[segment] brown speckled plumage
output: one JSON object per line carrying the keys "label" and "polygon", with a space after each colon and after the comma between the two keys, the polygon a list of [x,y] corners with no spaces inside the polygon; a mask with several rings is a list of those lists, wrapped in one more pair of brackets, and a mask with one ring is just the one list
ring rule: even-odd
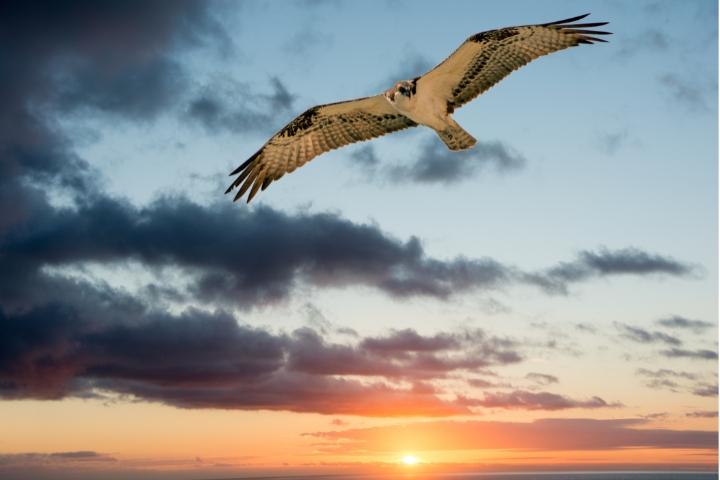
{"label": "brown speckled plumage", "polygon": [[276,180],[300,167],[320,154],[354,143],[371,139],[393,132],[417,126],[415,122],[400,114],[388,103],[382,95],[314,107],[299,116],[268,141],[260,150],[230,175],[239,174],[226,193],[243,184],[234,199],[238,200],[249,189],[248,203],[261,187],[264,191],[271,182]]}

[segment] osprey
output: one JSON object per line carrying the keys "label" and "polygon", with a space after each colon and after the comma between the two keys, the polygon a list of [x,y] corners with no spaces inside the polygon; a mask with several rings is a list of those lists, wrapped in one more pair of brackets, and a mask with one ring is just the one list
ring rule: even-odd
{"label": "osprey", "polygon": [[573,23],[588,16],[580,16],[545,24],[511,27],[483,32],[470,36],[455,52],[425,75],[396,83],[392,88],[378,95],[312,107],[284,127],[247,160],[229,175],[238,175],[225,193],[242,184],[234,199],[235,202],[251,189],[247,199],[248,204],[260,189],[265,190],[271,183],[325,152],[401,130],[422,125],[432,128],[452,152],[473,147],[478,142],[449,116],[456,109],[480,95],[518,68],[541,56],[581,44],[606,41],[591,35],[607,35],[611,33],[591,29],[608,23]]}

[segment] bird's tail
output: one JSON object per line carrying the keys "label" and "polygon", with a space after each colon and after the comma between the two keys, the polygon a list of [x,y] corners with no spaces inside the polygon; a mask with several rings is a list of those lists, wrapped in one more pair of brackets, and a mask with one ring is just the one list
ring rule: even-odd
{"label": "bird's tail", "polygon": [[447,118],[448,121],[447,126],[444,130],[435,130],[436,132],[451,151],[456,151],[469,149],[477,144],[477,140],[456,123],[449,115]]}

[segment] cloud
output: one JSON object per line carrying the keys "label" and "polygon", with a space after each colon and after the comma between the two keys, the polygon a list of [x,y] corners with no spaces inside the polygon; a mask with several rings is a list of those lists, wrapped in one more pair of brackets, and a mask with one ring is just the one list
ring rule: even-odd
{"label": "cloud", "polygon": [[671,345],[678,346],[683,343],[678,338],[659,332],[649,332],[640,328],[622,324],[616,324],[617,327],[624,331],[622,335],[623,337],[639,343],[651,343],[662,342]]}
{"label": "cloud", "polygon": [[668,328],[679,329],[689,329],[696,333],[700,333],[713,326],[713,323],[697,320],[691,320],[678,316],[673,316],[655,321],[660,325]]}
{"label": "cloud", "polygon": [[221,311],[210,313],[189,309],[178,315],[155,311],[146,305],[130,301],[119,292],[86,284],[82,289],[85,302],[83,311],[68,303],[55,302],[26,311],[0,314],[0,397],[7,399],[60,399],[68,396],[101,398],[109,392],[186,408],[258,409],[372,416],[442,416],[472,413],[464,403],[440,399],[437,389],[419,380],[445,377],[450,373],[474,370],[481,367],[519,362],[521,358],[506,339],[499,339],[477,331],[422,336],[411,330],[394,331],[384,336],[360,338],[350,344],[330,343],[312,329],[301,328],[289,335],[241,325],[230,315]]}
{"label": "cloud", "polygon": [[602,134],[597,141],[597,144],[601,152],[610,156],[615,154],[623,146],[627,144],[628,140],[628,131],[622,131],[620,132]]}
{"label": "cloud", "polygon": [[371,337],[361,340],[357,346],[339,345],[328,345],[314,330],[300,329],[293,332],[297,341],[289,348],[288,370],[306,374],[380,376],[391,378],[423,379],[444,377],[447,373],[520,362],[522,358],[512,347],[512,342],[488,336],[480,330],[463,332],[458,334],[440,334],[430,337],[423,337],[413,330],[394,331],[386,337]]}
{"label": "cloud", "polygon": [[693,418],[718,418],[718,412],[716,411],[698,411],[694,412],[690,412],[685,414],[686,417]]}
{"label": "cloud", "polygon": [[658,255],[653,255],[636,248],[627,248],[613,251],[603,248],[598,253],[590,251],[581,251],[574,262],[564,262],[556,266],[541,272],[523,274],[523,278],[526,283],[538,285],[549,293],[567,293],[568,283],[582,281],[595,277],[604,277],[612,275],[646,275],[663,274],[677,276],[688,276],[694,273],[695,267],[679,262],[671,258]]}
{"label": "cloud", "polygon": [[514,388],[510,383],[500,382],[493,382],[482,379],[476,379],[472,378],[467,380],[467,383],[473,387],[486,389],[487,388]]}
{"label": "cloud", "polygon": [[672,370],[666,369],[661,369],[654,371],[648,370],[644,368],[640,368],[636,370],[636,374],[656,378],[662,378],[670,376],[673,377],[679,377],[691,380],[695,380],[697,377],[697,375],[686,372],[677,372]]}
{"label": "cloud", "polygon": [[363,172],[370,176],[374,175],[376,166],[380,164],[380,160],[377,156],[374,147],[368,143],[352,150],[349,159],[363,170]]}
{"label": "cloud", "polygon": [[293,118],[292,109],[296,96],[290,93],[281,80],[276,77],[270,77],[269,82],[273,93],[267,94],[259,92],[247,85],[234,82],[218,82],[196,93],[193,99],[188,102],[184,115],[186,120],[203,126],[207,132],[215,134],[224,131],[228,131],[236,133],[258,131],[270,134],[279,128],[283,122],[288,122]]}
{"label": "cloud", "polygon": [[646,386],[650,388],[657,389],[666,388],[674,392],[678,392],[677,388],[679,385],[675,382],[665,379],[656,379],[646,384]]}
{"label": "cloud", "polygon": [[429,183],[452,184],[469,179],[485,168],[492,168],[499,172],[503,172],[523,168],[526,162],[525,158],[504,144],[498,141],[484,142],[479,142],[471,149],[458,152],[452,152],[437,138],[431,137],[420,146],[420,155],[410,165],[398,165],[389,167],[385,174],[386,178],[396,183]]}
{"label": "cloud", "polygon": [[445,184],[446,185],[456,184],[470,179],[489,168],[502,173],[523,168],[526,162],[525,158],[503,143],[498,141],[480,142],[471,149],[452,153],[438,138],[428,137],[419,144],[420,153],[412,162],[385,166],[380,169],[381,162],[372,145],[364,146],[353,151],[349,157],[359,167],[368,178],[378,177],[393,183]]}
{"label": "cloud", "polygon": [[574,408],[594,409],[597,408],[617,408],[623,405],[617,402],[608,404],[606,401],[599,397],[595,396],[587,400],[578,400],[565,396],[548,392],[542,392],[536,393],[519,390],[516,390],[508,393],[485,393],[483,398],[479,399],[471,398],[461,398],[462,403],[469,406],[480,406],[486,408],[495,408],[529,410],[542,410],[553,411]]}
{"label": "cloud", "polygon": [[636,55],[642,52],[646,52],[656,53],[665,52],[670,48],[671,42],[666,33],[656,29],[648,29],[641,34],[636,36],[626,37],[625,40],[617,51],[619,56],[628,57]]}
{"label": "cloud", "polygon": [[673,73],[668,73],[659,78],[659,82],[669,95],[672,100],[683,106],[690,112],[710,113],[714,110],[711,105],[717,105],[717,80],[704,79],[701,77],[693,77],[683,76]]}
{"label": "cloud", "polygon": [[540,385],[548,385],[554,383],[558,383],[559,379],[553,375],[531,372],[526,375],[525,378],[530,380]]}
{"label": "cloud", "polygon": [[181,67],[166,55],[178,48],[201,44],[211,45],[228,49],[229,38],[211,12],[208,5],[192,0],[148,5],[141,2],[111,2],[101,3],[77,1],[31,7],[21,2],[4,5],[0,21],[5,37],[13,41],[3,42],[2,52],[4,79],[0,85],[0,100],[4,105],[5,115],[22,115],[28,99],[44,102],[55,101],[56,108],[67,111],[83,108],[93,108],[137,119],[151,117],[170,104],[185,80]]}
{"label": "cloud", "polygon": [[708,397],[718,397],[718,384],[713,385],[705,383],[701,383],[692,388],[692,393],[697,396]]}
{"label": "cloud", "polygon": [[108,454],[99,453],[94,451],[78,451],[74,452],[34,453],[0,454],[0,469],[12,469],[13,467],[42,466],[54,468],[76,464],[89,464],[109,462],[117,462],[118,460]]}
{"label": "cloud", "polygon": [[321,438],[332,443],[323,447],[316,447],[324,451],[340,454],[375,452],[477,450],[484,449],[552,451],[603,450],[623,449],[635,447],[652,448],[685,448],[718,449],[717,431],[673,430],[642,427],[652,425],[649,419],[636,419],[593,420],[589,419],[540,419],[529,423],[488,421],[438,421],[334,431],[308,433],[304,435]]}
{"label": "cloud", "polygon": [[719,358],[717,352],[702,349],[694,350],[695,351],[675,348],[670,349],[659,352],[664,356],[671,358],[688,358],[693,359],[716,360]]}
{"label": "cloud", "polygon": [[93,451],[76,451],[74,452],[64,452],[52,453],[48,455],[51,457],[57,457],[70,460],[77,461],[116,461],[118,460],[105,454],[101,454]]}
{"label": "cloud", "polygon": [[314,29],[308,28],[298,32],[290,37],[283,45],[283,48],[290,58],[301,57],[306,57],[310,51],[319,47],[328,47],[332,45],[333,41],[333,37],[327,34],[321,33]]}

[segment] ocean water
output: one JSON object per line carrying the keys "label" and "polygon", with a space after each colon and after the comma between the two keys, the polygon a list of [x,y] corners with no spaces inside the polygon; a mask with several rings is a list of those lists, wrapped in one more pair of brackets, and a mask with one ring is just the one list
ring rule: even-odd
{"label": "ocean water", "polygon": [[276,477],[272,480],[285,480],[317,478],[323,480],[556,480],[688,480],[711,480],[718,479],[718,472],[678,472],[656,471],[622,471],[590,472],[584,471],[582,472],[517,472],[432,474],[409,474],[371,475],[330,475],[295,477]]}

